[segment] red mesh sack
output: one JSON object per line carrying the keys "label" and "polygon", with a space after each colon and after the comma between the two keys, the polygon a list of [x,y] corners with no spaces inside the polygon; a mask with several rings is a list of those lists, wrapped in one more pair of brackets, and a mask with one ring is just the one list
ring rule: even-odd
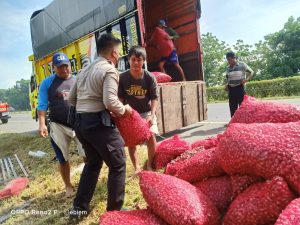
{"label": "red mesh sack", "polygon": [[174,45],[172,40],[168,38],[170,36],[164,30],[158,27],[156,27],[151,37],[152,41],[153,44],[156,45],[158,53],[159,53],[161,57],[169,57],[172,52],[174,48]]}
{"label": "red mesh sack", "polygon": [[16,178],[12,180],[6,185],[4,189],[0,190],[0,199],[2,199],[10,197],[14,195],[18,195],[19,194],[25,189],[29,182],[29,180],[28,178],[24,178],[20,177],[21,178]]}
{"label": "red mesh sack", "polygon": [[99,224],[104,225],[156,225],[168,225],[164,221],[152,213],[150,210],[145,209],[143,210],[123,211],[110,211],[103,214],[100,218]]}
{"label": "red mesh sack", "polygon": [[187,181],[192,183],[200,181],[208,177],[215,177],[220,176],[224,174],[224,172],[219,163],[217,157],[216,150],[217,149],[214,148],[210,149],[206,149],[200,152],[195,155],[181,168],[176,172],[175,176],[179,178]]}
{"label": "red mesh sack", "polygon": [[220,177],[210,178],[201,182],[195,183],[194,186],[200,189],[200,191],[206,195],[215,205],[219,210],[221,213],[225,212],[229,205],[230,205],[232,197],[232,193],[231,180],[229,176],[224,176]]}
{"label": "red mesh sack", "polygon": [[164,73],[160,72],[151,72],[155,77],[157,81],[157,83],[166,83],[171,81],[172,79],[172,77]]}
{"label": "red mesh sack", "polygon": [[172,176],[148,171],[139,172],[141,190],[145,200],[154,213],[160,217],[169,224],[174,225],[215,225],[220,224],[220,217],[218,211],[211,201],[199,190],[191,184]]}
{"label": "red mesh sack", "polygon": [[118,129],[125,142],[125,146],[131,147],[142,144],[150,138],[152,134],[150,130],[149,125],[146,121],[146,120],[141,117],[137,111],[133,110],[132,114],[127,116],[119,117],[115,118],[115,122]]}
{"label": "red mesh sack", "polygon": [[202,140],[198,140],[193,143],[192,142],[192,146],[191,144],[192,148],[196,148],[197,147],[202,146],[206,149],[212,148],[217,146],[218,142],[217,138],[215,137],[209,137],[209,138]]}
{"label": "red mesh sack", "polygon": [[299,225],[300,223],[300,198],[293,200],[284,210],[280,215],[275,224],[276,225]]}
{"label": "red mesh sack", "polygon": [[259,176],[266,178],[271,178],[274,176],[282,176],[294,190],[300,194],[300,140],[299,136],[300,132],[300,122],[295,122],[291,123],[272,123],[250,124],[231,124],[228,128],[219,142],[217,154],[218,156],[219,162],[227,174],[241,174]]}
{"label": "red mesh sack", "polygon": [[280,177],[274,177],[273,179],[265,182],[257,183],[252,185],[247,189],[239,195],[235,199],[230,206],[224,218],[224,225],[254,225],[274,224],[283,209],[294,199],[294,195],[292,193],[289,189],[287,183]]}
{"label": "red mesh sack", "polygon": [[8,198],[9,197],[13,196],[13,194],[12,194],[10,189],[9,189],[3,188],[5,189],[0,190],[0,199]]}
{"label": "red mesh sack", "polygon": [[243,175],[245,176],[235,175],[234,176],[230,176],[232,191],[232,199],[234,198],[241,193],[251,185],[257,182],[262,182],[264,179],[262,177]]}
{"label": "red mesh sack", "polygon": [[269,123],[267,122],[274,123],[278,123],[295,122],[300,120],[300,107],[288,104],[276,103],[254,100],[256,99],[252,97],[246,96],[245,97],[242,104],[235,113],[230,122],[231,123]]}
{"label": "red mesh sack", "polygon": [[236,196],[252,184],[263,179],[259,177],[249,176],[241,176],[235,175],[237,176],[225,176],[210,178],[206,180],[200,182],[194,183],[194,186],[200,189],[215,205],[221,213],[225,212],[232,201]]}
{"label": "red mesh sack", "polygon": [[175,135],[171,138],[167,139],[163,141],[156,147],[154,159],[154,166],[156,169],[160,169],[166,166],[170,161],[191,148],[189,143],[181,139],[178,135]]}
{"label": "red mesh sack", "polygon": [[190,159],[191,158],[199,152],[204,150],[204,148],[203,146],[199,146],[201,147],[194,148],[186,151],[179,156],[175,159],[168,163],[166,167],[165,174],[171,175],[175,175],[177,171],[185,165]]}

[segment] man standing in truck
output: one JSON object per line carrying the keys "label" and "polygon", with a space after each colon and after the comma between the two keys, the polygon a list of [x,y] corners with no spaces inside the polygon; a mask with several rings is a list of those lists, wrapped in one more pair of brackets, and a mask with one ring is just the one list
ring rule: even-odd
{"label": "man standing in truck", "polygon": [[37,111],[38,109],[39,127],[39,135],[45,138],[48,136],[48,130],[46,124],[46,119],[47,111],[49,108],[50,128],[50,138],[51,144],[56,154],[56,158],[59,162],[59,170],[65,185],[66,193],[67,197],[71,196],[74,190],[70,180],[70,171],[69,154],[71,141],[73,140],[77,143],[77,147],[79,155],[83,156],[85,155],[81,145],[77,138],[75,137],[75,133],[68,122],[68,114],[71,106],[68,101],[68,95],[71,88],[76,82],[75,78],[71,74],[71,66],[68,57],[63,53],[57,53],[53,55],[52,61],[55,74],[43,80],[40,87]]}
{"label": "man standing in truck", "polygon": [[241,104],[243,100],[245,93],[245,84],[252,78],[254,73],[252,69],[245,63],[237,61],[236,57],[234,52],[231,51],[226,54],[226,58],[228,62],[229,65],[226,72],[226,81],[225,90],[228,91],[229,103],[229,104],[231,116],[232,118],[235,112]]}
{"label": "man standing in truck", "polygon": [[147,43],[152,44],[157,48],[161,58],[158,66],[161,72],[165,73],[165,71],[164,67],[167,61],[173,64],[180,74],[183,81],[187,80],[186,79],[184,72],[181,66],[180,66],[177,53],[176,48],[173,41],[180,37],[179,36],[177,32],[173,29],[169,27],[167,27],[165,20],[161,19],[158,24],[158,25],[155,29],[151,37]]}

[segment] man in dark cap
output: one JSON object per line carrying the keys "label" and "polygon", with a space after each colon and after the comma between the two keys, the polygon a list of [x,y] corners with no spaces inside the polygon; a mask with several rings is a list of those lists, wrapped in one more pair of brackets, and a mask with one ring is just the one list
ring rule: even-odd
{"label": "man in dark cap", "polygon": [[50,136],[51,144],[56,154],[56,158],[59,162],[59,170],[65,185],[66,193],[67,197],[71,196],[74,190],[70,180],[70,170],[69,157],[70,145],[72,140],[76,141],[79,155],[84,156],[84,151],[80,143],[76,137],[71,125],[68,121],[68,116],[71,105],[68,100],[68,95],[72,86],[75,84],[76,80],[71,74],[71,65],[68,57],[64,53],[58,52],[53,55],[52,62],[55,73],[42,81],[39,92],[38,107],[37,106],[39,122],[39,135],[45,138],[48,136],[48,130],[46,124],[46,119],[47,111],[49,108],[50,128]]}

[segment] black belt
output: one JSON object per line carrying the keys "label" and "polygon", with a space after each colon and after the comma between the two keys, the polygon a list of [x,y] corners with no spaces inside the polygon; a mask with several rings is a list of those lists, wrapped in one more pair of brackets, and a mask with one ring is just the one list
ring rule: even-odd
{"label": "black belt", "polygon": [[94,119],[99,118],[97,119],[101,118],[101,112],[91,112],[89,113],[76,113],[76,118],[86,119],[88,118],[92,118],[90,119],[96,118]]}

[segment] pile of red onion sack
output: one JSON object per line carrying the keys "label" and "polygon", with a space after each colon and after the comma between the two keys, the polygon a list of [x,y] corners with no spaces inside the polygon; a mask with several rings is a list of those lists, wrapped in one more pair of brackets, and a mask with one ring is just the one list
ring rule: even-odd
{"label": "pile of red onion sack", "polygon": [[151,210],[147,209],[142,209],[144,210],[121,211],[111,211],[106,213],[102,215],[100,220],[100,224],[119,225],[166,225],[168,224],[154,214]]}
{"label": "pile of red onion sack", "polygon": [[188,150],[192,149],[191,148],[190,144],[184,140],[181,139],[178,135],[174,135],[173,137],[161,142],[161,143],[157,145],[153,164],[155,169],[160,169],[166,166],[169,162]]}
{"label": "pile of red onion sack", "polygon": [[246,95],[239,110],[236,111],[233,117],[229,123],[248,123],[246,124],[253,123],[280,123],[295,122],[300,120],[300,107],[295,105],[279,103],[274,103],[267,101],[259,101],[254,98]]}
{"label": "pile of red onion sack", "polygon": [[164,73],[160,72],[151,72],[155,77],[157,81],[157,83],[166,83],[171,81],[172,79],[172,77]]}
{"label": "pile of red onion sack", "polygon": [[148,205],[147,209],[124,212],[113,212],[117,215],[112,216],[111,211],[100,216],[100,224],[108,225],[117,224],[134,224],[207,225],[220,224],[229,225],[300,225],[300,107],[291,105],[261,101],[247,96],[241,106],[236,112],[225,132],[216,138],[210,138],[203,140],[198,140],[190,145],[189,143],[177,136],[164,140],[156,147],[155,164],[156,169],[165,168],[164,173],[144,171],[139,174],[140,186],[144,198]]}

